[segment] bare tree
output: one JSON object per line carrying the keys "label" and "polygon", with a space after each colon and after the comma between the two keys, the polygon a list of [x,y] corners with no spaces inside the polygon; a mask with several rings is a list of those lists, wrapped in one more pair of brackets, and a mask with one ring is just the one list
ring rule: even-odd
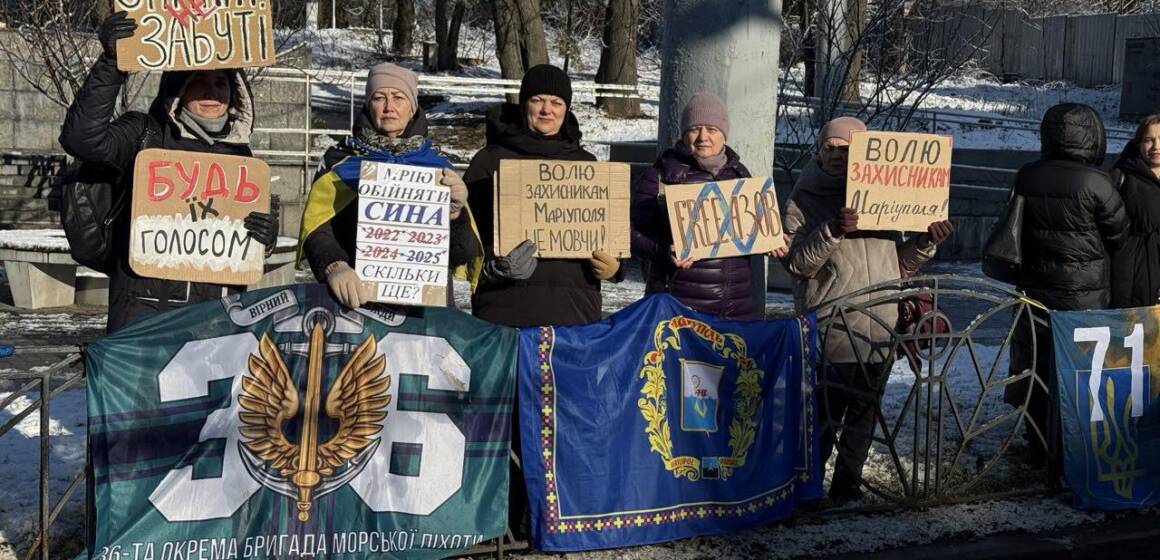
{"label": "bare tree", "polygon": [[[609,0],[604,23],[603,47],[599,69],[596,74],[595,81],[602,84],[637,85],[637,61],[636,56],[638,23],[640,12],[640,0]],[[597,106],[603,108],[609,115],[619,117],[638,117],[640,113],[640,98],[610,97],[598,97],[596,101]]]}
{"label": "bare tree", "polygon": [[[103,2],[31,2],[15,6],[5,3],[3,16],[12,32],[0,36],[0,51],[12,64],[16,76],[54,103],[63,107],[69,106],[82,85],[93,61],[100,52],[92,29],[110,13],[110,6]],[[121,110],[125,109],[140,90],[142,80],[134,78],[122,92]]]}
{"label": "bare tree", "polygon": [[[495,0],[492,4],[496,39],[496,54],[500,64],[502,77],[506,79],[520,79],[528,68],[548,61],[547,49],[542,20],[539,13],[539,0]],[[516,102],[517,98],[509,93],[508,98],[509,102]]]}
{"label": "bare tree", "polygon": [[436,0],[435,7],[435,30],[437,49],[437,60],[434,68],[439,71],[459,69],[458,54],[459,36],[465,10],[465,4],[460,0],[456,0],[450,20],[448,22],[447,9],[449,0]]}
{"label": "bare tree", "polygon": [[[989,12],[974,5],[940,6],[938,0],[879,0],[868,4],[855,34],[843,27],[853,0],[818,0],[819,11],[805,18],[800,9],[787,18],[783,39],[796,42],[787,48],[797,56],[791,63],[784,65],[779,83],[778,126],[779,144],[799,146],[800,150],[781,149],[776,152],[776,166],[790,172],[816,151],[815,134],[820,125],[831,118],[842,115],[858,116],[876,129],[933,131],[931,122],[923,117],[920,107],[934,87],[959,73],[979,55],[997,24],[1000,12]],[[815,79],[806,82],[807,69],[802,63],[809,52],[807,41],[812,34],[816,36],[818,48]],[[850,95],[854,83],[860,86],[859,96]],[[900,19],[906,23],[904,29],[897,29]]]}
{"label": "bare tree", "polygon": [[392,51],[400,56],[409,56],[413,51],[413,45],[415,22],[415,9],[414,0],[396,0],[396,15],[393,28]]}

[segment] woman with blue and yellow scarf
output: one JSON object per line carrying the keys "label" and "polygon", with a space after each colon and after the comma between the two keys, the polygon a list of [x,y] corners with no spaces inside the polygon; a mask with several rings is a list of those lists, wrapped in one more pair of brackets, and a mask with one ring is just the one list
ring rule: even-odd
{"label": "woman with blue and yellow scarf", "polygon": [[[440,183],[451,188],[449,263],[452,269],[476,269],[482,257],[482,248],[467,206],[468,190],[448,160],[436,150],[428,136],[426,115],[417,102],[418,78],[412,71],[390,63],[382,63],[372,68],[368,75],[365,104],[354,125],[352,135],[326,152],[308,197],[299,238],[299,260],[306,258],[316,278],[328,285],[337,301],[351,309],[373,300],[369,287],[359,280],[354,268],[358,214],[357,193],[361,161],[367,160],[398,164],[442,168]],[[448,281],[448,305],[453,305],[451,285]],[[468,270],[465,275],[474,282],[475,274]]]}

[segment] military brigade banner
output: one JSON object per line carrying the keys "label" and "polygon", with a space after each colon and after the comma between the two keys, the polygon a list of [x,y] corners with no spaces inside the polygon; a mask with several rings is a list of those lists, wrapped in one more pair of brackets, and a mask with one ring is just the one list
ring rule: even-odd
{"label": "military brigade banner", "polygon": [[1150,366],[1160,364],[1160,307],[1118,310],[1052,312],[1052,326],[1059,391],[1064,451],[1064,471],[1078,507],[1115,510],[1154,506],[1160,501],[1160,372]]}
{"label": "military brigade banner", "polygon": [[95,532],[89,556],[103,560],[270,558],[442,557],[502,534],[507,520],[508,463],[517,331],[485,323],[456,310],[430,308],[345,310],[333,301],[323,285],[302,285],[257,291],[148,318],[87,347],[89,437],[95,480]]}
{"label": "military brigade banner", "polygon": [[520,335],[520,429],[524,471],[529,496],[534,547],[548,551],[568,551],[631,546],[742,529],[768,523],[789,514],[797,500],[821,497],[814,396],[817,337],[813,316],[781,321],[721,322],[685,307],[669,295],[652,295],[599,323],[576,327],[522,329]]}

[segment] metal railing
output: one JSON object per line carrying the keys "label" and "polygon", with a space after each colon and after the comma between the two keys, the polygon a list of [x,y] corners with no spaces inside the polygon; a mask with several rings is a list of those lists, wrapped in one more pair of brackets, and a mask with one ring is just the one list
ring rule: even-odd
{"label": "metal railing", "polygon": [[[1024,118],[1000,116],[994,114],[967,111],[923,109],[917,108],[912,111],[903,105],[892,112],[883,113],[882,117],[888,121],[895,121],[895,125],[914,124],[907,129],[938,134],[940,126],[952,125],[960,127],[976,127],[982,129],[996,129],[1029,132],[1038,134],[1040,124],[1039,120]],[[778,103],[784,106],[818,110],[822,102],[821,98],[792,95],[779,95]],[[834,116],[857,116],[876,113],[874,107],[861,103],[845,102],[837,105]],[[1130,140],[1134,134],[1134,130],[1118,128],[1106,128],[1107,140],[1124,141]],[[879,128],[898,128],[898,126],[890,127]]]}
{"label": "metal railing", "polygon": [[0,401],[0,410],[4,410],[34,391],[38,393],[37,398],[21,410],[13,412],[13,416],[0,427],[0,437],[4,437],[25,419],[35,413],[39,414],[39,513],[36,525],[37,529],[22,556],[26,560],[38,557],[42,560],[49,560],[51,544],[49,533],[50,528],[72,496],[84,483],[85,473],[83,466],[74,476],[58,501],[52,502],[49,489],[50,473],[50,450],[51,426],[48,403],[63,392],[81,384],[84,378],[83,369],[77,367],[81,361],[80,348],[71,346],[60,347],[15,347],[15,355],[33,354],[42,355],[54,355],[59,358],[50,366],[26,372],[0,369],[0,382],[14,382],[20,384],[17,389]]}
{"label": "metal railing", "polygon": [[[819,376],[821,420],[826,431],[870,441],[869,459],[856,480],[883,504],[920,508],[935,504],[1045,491],[1058,475],[1049,470],[1046,476],[1022,480],[1027,471],[1012,469],[1010,452],[1017,436],[1023,434],[1029,448],[1041,445],[1049,458],[1059,452],[1057,423],[1036,418],[1030,387],[1039,390],[1055,404],[1056,390],[1044,364],[1036,364],[1036,351],[1019,357],[1013,368],[1011,351],[1016,345],[1034,348],[1046,324],[1043,306],[1005,285],[976,278],[956,276],[924,276],[876,285],[822,304],[818,309],[823,361]],[[928,298],[929,308],[906,333],[888,318],[902,301],[921,296]],[[832,364],[829,350],[840,346],[853,349],[856,364]],[[858,403],[873,418],[840,410],[843,402]],[[1058,416],[1053,405],[1046,417]]]}

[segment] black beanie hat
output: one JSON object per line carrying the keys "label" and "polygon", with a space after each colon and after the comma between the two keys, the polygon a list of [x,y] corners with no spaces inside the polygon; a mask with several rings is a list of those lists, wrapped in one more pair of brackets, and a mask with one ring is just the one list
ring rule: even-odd
{"label": "black beanie hat", "polygon": [[536,95],[545,94],[553,95],[562,98],[570,108],[572,101],[572,89],[570,79],[564,71],[549,64],[541,64],[528,69],[522,80],[519,95],[519,102],[521,106],[525,105],[528,99]]}

